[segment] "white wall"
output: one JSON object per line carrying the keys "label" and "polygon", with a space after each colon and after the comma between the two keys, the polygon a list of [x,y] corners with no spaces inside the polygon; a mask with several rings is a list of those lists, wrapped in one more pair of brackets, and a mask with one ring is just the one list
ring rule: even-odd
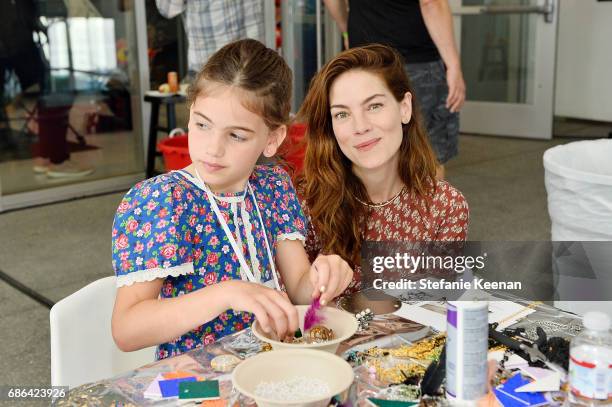
{"label": "white wall", "polygon": [[560,0],[557,48],[555,99],[555,115],[559,116],[604,121],[612,121],[612,1],[600,2],[596,0]]}

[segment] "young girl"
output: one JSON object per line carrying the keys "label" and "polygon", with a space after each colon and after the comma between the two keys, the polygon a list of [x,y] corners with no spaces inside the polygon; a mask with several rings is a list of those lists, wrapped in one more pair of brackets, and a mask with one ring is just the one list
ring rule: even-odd
{"label": "young girl", "polygon": [[311,267],[303,245],[306,233],[306,225],[292,184],[286,172],[279,167],[255,166],[262,152],[267,158],[273,156],[285,137],[291,97],[291,71],[279,55],[255,40],[242,40],[227,45],[212,56],[196,78],[190,90],[189,151],[193,163],[183,170],[170,172],[137,184],[126,195],[119,206],[113,228],[113,265],[119,283],[112,322],[113,337],[121,350],[128,351],[159,344],[157,358],[163,358],[177,354],[250,326],[255,316],[267,332],[273,331],[280,337],[299,328],[297,312],[292,303],[307,303],[318,296],[323,304],[342,292],[352,279],[352,270],[338,255],[319,256]]}

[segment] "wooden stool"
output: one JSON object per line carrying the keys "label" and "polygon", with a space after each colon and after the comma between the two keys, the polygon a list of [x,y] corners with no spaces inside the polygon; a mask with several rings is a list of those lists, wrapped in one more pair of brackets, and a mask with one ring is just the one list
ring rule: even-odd
{"label": "wooden stool", "polygon": [[[145,93],[144,102],[151,102],[151,114],[150,118],[148,146],[146,158],[146,179],[155,175],[155,157],[162,154],[157,152],[157,133],[161,131],[168,133],[176,127],[176,121],[175,104],[186,102],[186,96],[181,93],[163,93],[156,91],[149,91]],[[163,127],[159,125],[159,112],[161,103],[166,106],[167,118],[167,126]]]}

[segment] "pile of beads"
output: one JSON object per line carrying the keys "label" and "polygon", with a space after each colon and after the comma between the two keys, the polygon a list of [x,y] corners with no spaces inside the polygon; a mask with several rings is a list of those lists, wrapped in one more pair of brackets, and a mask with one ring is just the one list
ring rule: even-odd
{"label": "pile of beads", "polygon": [[369,327],[369,323],[374,319],[374,315],[372,311],[368,308],[366,308],[366,309],[356,314],[355,315],[358,321],[358,331],[362,331],[367,329]]}
{"label": "pile of beads", "polygon": [[302,376],[276,382],[260,382],[255,389],[256,396],[272,400],[283,401],[296,401],[306,399],[311,399],[318,396],[323,397],[330,393],[330,389],[327,383],[317,378],[307,377]]}
{"label": "pile of beads", "polygon": [[410,345],[406,344],[396,348],[389,348],[389,349],[374,347],[367,350],[368,356],[377,357],[389,355],[398,358],[411,358],[421,360],[437,360],[441,352],[446,339],[444,335],[438,335],[428,339]]}
{"label": "pile of beads", "polygon": [[409,378],[415,377],[420,379],[424,374],[426,369],[424,366],[414,363],[406,362],[402,362],[390,365],[388,362],[382,359],[370,359],[367,363],[369,373],[377,379],[383,382],[391,384],[397,384],[405,382]]}

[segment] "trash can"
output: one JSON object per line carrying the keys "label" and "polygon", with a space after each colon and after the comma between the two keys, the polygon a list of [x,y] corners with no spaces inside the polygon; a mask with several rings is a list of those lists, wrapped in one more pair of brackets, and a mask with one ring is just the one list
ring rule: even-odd
{"label": "trash can", "polygon": [[[612,238],[612,139],[602,139],[568,143],[548,149],[544,154],[545,182],[548,198],[548,209],[551,221],[551,241],[572,243],[552,243],[563,250],[556,250],[557,255],[553,255],[553,272],[556,290],[555,306],[581,315],[590,310],[601,310],[612,316],[612,301],[595,303],[587,300],[600,301],[612,299],[612,250],[610,250]],[[570,298],[582,301],[557,301]]]}
{"label": "trash can", "polygon": [[552,224],[551,231],[551,241],[591,241],[612,240],[612,139],[602,139],[574,142],[554,147],[547,150],[543,157],[545,172],[545,185],[548,196],[548,209]]}

